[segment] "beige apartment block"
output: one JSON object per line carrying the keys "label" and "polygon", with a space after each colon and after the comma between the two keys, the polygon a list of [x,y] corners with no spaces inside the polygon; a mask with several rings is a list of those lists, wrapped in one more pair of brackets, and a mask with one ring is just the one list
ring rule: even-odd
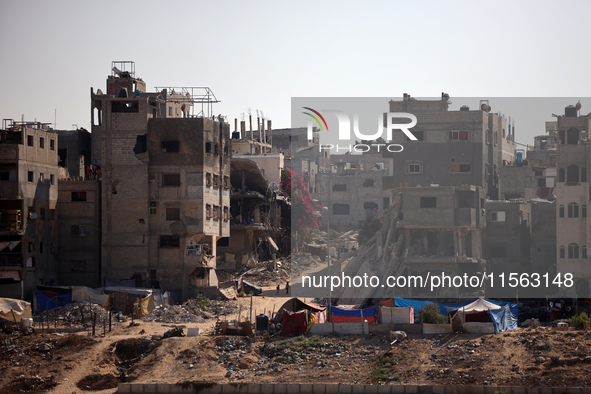
{"label": "beige apartment block", "polygon": [[591,145],[588,140],[588,134],[591,124],[591,117],[587,115],[579,115],[580,107],[571,105],[565,108],[565,114],[557,117],[558,143],[557,163],[558,171],[558,178],[554,193],[556,197],[556,229],[557,251],[557,271],[563,273],[570,273],[574,275],[577,293],[578,297],[588,297],[591,273],[591,267],[588,250],[591,233],[591,221],[588,217],[587,211],[591,200],[588,177],[591,157]]}
{"label": "beige apartment block", "polygon": [[197,88],[167,88],[151,93],[145,91],[145,82],[135,76],[135,68],[133,62],[114,62],[114,73],[107,78],[106,92],[91,90],[92,111],[93,163],[100,165],[102,174],[102,234],[101,271],[105,284],[114,284],[133,279],[136,286],[161,286],[163,291],[171,291],[175,298],[184,299],[218,285],[216,273],[216,243],[219,238],[229,236],[230,178],[230,163],[231,153],[229,125],[220,117],[211,117],[211,104],[217,102],[210,90],[197,94]]}
{"label": "beige apartment block", "polygon": [[56,280],[56,257],[58,252],[57,237],[57,222],[55,213],[57,197],[58,158],[57,149],[57,133],[46,124],[35,122],[17,122],[5,119],[0,135],[0,295],[6,297],[32,299],[36,284],[53,284]]}

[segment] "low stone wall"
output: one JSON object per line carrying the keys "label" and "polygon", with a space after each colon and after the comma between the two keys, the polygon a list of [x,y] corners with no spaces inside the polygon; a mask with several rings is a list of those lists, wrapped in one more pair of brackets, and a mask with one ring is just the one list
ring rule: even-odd
{"label": "low stone wall", "polygon": [[273,384],[240,383],[218,384],[208,388],[201,384],[180,386],[175,384],[137,383],[123,383],[119,385],[118,392],[127,394],[140,393],[185,394],[193,393],[206,394],[383,394],[492,394],[499,391],[514,394],[591,394],[591,388],[553,388],[549,387],[539,388],[465,385],[360,385],[334,384],[291,384],[287,383]]}

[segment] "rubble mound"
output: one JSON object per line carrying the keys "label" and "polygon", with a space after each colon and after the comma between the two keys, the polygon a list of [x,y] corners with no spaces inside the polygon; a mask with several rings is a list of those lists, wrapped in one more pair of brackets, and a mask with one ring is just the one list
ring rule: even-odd
{"label": "rubble mound", "polygon": [[140,320],[148,322],[171,323],[200,323],[205,321],[202,310],[195,306],[186,305],[179,305],[165,306],[161,308],[156,308],[148,314],[141,317]]}
{"label": "rubble mound", "polygon": [[35,321],[49,322],[49,326],[53,326],[55,321],[57,320],[58,325],[63,326],[84,328],[82,327],[92,325],[93,315],[96,314],[96,322],[101,325],[105,322],[108,322],[108,311],[100,305],[87,303],[71,303],[44,311],[34,316]]}
{"label": "rubble mound", "polygon": [[115,376],[111,374],[93,374],[87,376],[83,378],[77,383],[77,387],[82,390],[95,391],[115,388],[119,385],[119,380]]}
{"label": "rubble mound", "polygon": [[47,391],[58,385],[55,378],[52,374],[44,379],[36,375],[28,378],[22,375],[20,377],[14,380],[9,386],[10,392],[16,393],[21,392],[36,392]]}

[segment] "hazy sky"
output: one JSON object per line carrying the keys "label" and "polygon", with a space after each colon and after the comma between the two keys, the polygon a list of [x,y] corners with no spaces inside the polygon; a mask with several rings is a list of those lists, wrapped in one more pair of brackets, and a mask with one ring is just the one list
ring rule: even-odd
{"label": "hazy sky", "polygon": [[[591,11],[591,2],[507,1],[484,2],[464,1],[305,1],[291,2],[265,1],[57,1],[0,1],[0,115],[4,118],[35,120],[53,123],[57,111],[57,128],[90,127],[90,87],[103,89],[113,60],[132,60],[136,62],[136,74],[145,81],[150,91],[156,86],[209,86],[221,102],[214,106],[214,112],[226,115],[230,120],[251,108],[254,114],[257,108],[272,119],[275,128],[290,127],[290,100],[292,96],[369,96],[398,98],[405,92],[417,97],[438,97],[443,90],[453,97],[535,96],[584,98],[591,95],[590,51],[591,25],[587,22]],[[518,130],[518,141],[527,142],[544,127],[541,122],[539,130]],[[563,113],[559,106],[553,113]],[[590,106],[580,112],[591,112]]]}

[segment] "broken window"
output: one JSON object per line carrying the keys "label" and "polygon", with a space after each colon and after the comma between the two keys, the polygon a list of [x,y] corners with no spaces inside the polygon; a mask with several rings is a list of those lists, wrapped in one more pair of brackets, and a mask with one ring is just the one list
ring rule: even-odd
{"label": "broken window", "polygon": [[436,208],[436,197],[420,197],[420,208]]}
{"label": "broken window", "polygon": [[180,150],[180,145],[179,141],[162,141],[161,144],[161,151],[164,153],[178,153]]}
{"label": "broken window", "polygon": [[450,131],[449,136],[450,140],[455,141],[467,141],[468,139],[468,131]]}
{"label": "broken window", "polygon": [[135,154],[138,154],[147,152],[147,135],[137,135],[136,138],[136,142],[135,146],[133,150]]}
{"label": "broken window", "polygon": [[363,183],[363,187],[374,187],[375,182],[374,179],[365,179]]}
{"label": "broken window", "polygon": [[571,144],[575,145],[578,144],[579,138],[579,130],[575,128],[570,128],[567,132],[567,144]]}
{"label": "broken window", "polygon": [[537,186],[540,187],[546,187],[546,178],[538,178],[537,182]]}
{"label": "broken window", "polygon": [[228,221],[229,219],[229,207],[225,206],[223,209],[223,219],[224,221]]}
{"label": "broken window", "polygon": [[337,192],[342,192],[347,191],[347,185],[345,184],[336,184],[332,186],[332,191]]}
{"label": "broken window", "polygon": [[44,149],[44,139],[45,138],[41,137],[39,139],[39,147],[42,149]]}
{"label": "broken window", "polygon": [[215,187],[219,187],[221,186],[220,181],[220,176],[216,174],[214,175],[213,176],[213,186]]}
{"label": "broken window", "polygon": [[213,209],[213,219],[215,220],[219,220],[220,214],[220,207],[218,206],[214,206]]}
{"label": "broken window", "polygon": [[494,212],[491,212],[491,222],[505,222],[505,212],[503,211],[498,211]]}
{"label": "broken window", "polygon": [[333,204],[333,215],[349,215],[350,210],[349,208],[349,204]]}
{"label": "broken window", "polygon": [[131,101],[112,101],[111,103],[111,107],[112,113],[138,113],[139,111],[139,101],[135,100]]}
{"label": "broken window", "polygon": [[211,185],[212,187],[212,174],[210,173],[206,173],[206,186],[210,187]]}
{"label": "broken window", "polygon": [[74,202],[82,202],[87,201],[87,193],[85,192],[71,192],[71,201]]}
{"label": "broken window", "polygon": [[178,207],[167,207],[166,210],[166,220],[169,221],[176,221],[180,220],[180,208]]}
{"label": "broken window", "polygon": [[452,163],[451,166],[451,172],[456,172],[466,173],[471,171],[471,164],[467,163]]}
{"label": "broken window", "polygon": [[228,176],[224,176],[223,178],[224,180],[223,184],[224,188],[229,189],[231,187],[230,180]]}
{"label": "broken window", "polygon": [[178,236],[174,235],[160,235],[159,246],[161,248],[179,248],[180,246],[180,239]]}
{"label": "broken window", "polygon": [[165,187],[176,187],[180,186],[180,174],[178,173],[170,173],[166,174],[162,174],[162,186]]}
{"label": "broken window", "polygon": [[34,137],[31,135],[27,135],[27,145],[33,147],[34,145]]}
{"label": "broken window", "polygon": [[212,143],[210,142],[206,142],[205,147],[205,152],[207,153],[211,153],[212,151]]}
{"label": "broken window", "polygon": [[211,219],[212,217],[212,206],[210,204],[206,204],[206,219]]}
{"label": "broken window", "polygon": [[28,182],[34,182],[34,172],[32,171],[28,171],[27,176]]}
{"label": "broken window", "polygon": [[55,178],[54,174],[50,174],[50,184],[53,185],[55,184]]}
{"label": "broken window", "polygon": [[569,183],[578,183],[579,181],[579,168],[576,164],[572,164],[567,167],[566,176],[566,182]]}

